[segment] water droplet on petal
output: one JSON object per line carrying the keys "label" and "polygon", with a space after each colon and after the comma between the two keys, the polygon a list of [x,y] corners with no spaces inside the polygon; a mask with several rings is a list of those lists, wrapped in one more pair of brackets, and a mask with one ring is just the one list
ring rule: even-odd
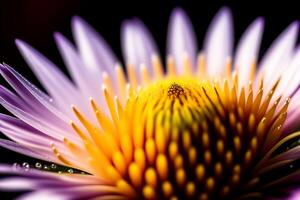
{"label": "water droplet on petal", "polygon": [[18,163],[14,163],[12,166],[14,170],[19,170],[20,168],[20,164]]}
{"label": "water droplet on petal", "polygon": [[45,170],[49,170],[49,167],[46,165],[44,165],[43,169]]}
{"label": "water droplet on petal", "polygon": [[26,171],[28,171],[30,169],[30,165],[26,162],[25,161],[22,165],[23,169]]}
{"label": "water droplet on petal", "polygon": [[42,164],[38,162],[35,164],[35,166],[37,169],[41,169],[42,168]]}
{"label": "water droplet on petal", "polygon": [[53,163],[52,165],[51,163],[51,169],[56,169],[57,167],[57,165]]}

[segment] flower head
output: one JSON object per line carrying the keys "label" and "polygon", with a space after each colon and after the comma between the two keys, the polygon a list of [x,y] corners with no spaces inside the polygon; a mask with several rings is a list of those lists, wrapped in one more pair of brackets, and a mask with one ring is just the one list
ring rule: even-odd
{"label": "flower head", "polygon": [[15,116],[0,115],[0,130],[12,140],[0,140],[1,146],[41,160],[56,163],[52,170],[42,170],[40,164],[34,167],[24,166],[26,170],[16,170],[2,164],[0,172],[15,176],[0,180],[0,188],[18,190],[35,190],[25,196],[29,198],[40,197],[71,199],[233,199],[246,199],[263,198],[271,196],[275,189],[285,186],[282,192],[291,191],[299,181],[299,132],[292,132],[298,124],[300,113],[298,100],[300,93],[298,89],[300,81],[299,73],[300,55],[299,48],[294,48],[297,37],[298,22],[292,23],[279,37],[265,54],[257,67],[259,47],[263,28],[263,21],[260,17],[251,24],[242,37],[233,56],[233,41],[231,15],[227,8],[222,8],[214,19],[205,39],[203,50],[198,54],[197,42],[190,22],[186,14],[180,9],[176,9],[172,14],[169,26],[167,59],[164,67],[152,37],[144,25],[137,19],[126,21],[122,28],[122,44],[124,51],[126,73],[103,39],[82,19],[75,17],[72,24],[76,44],[75,48],[61,33],[54,34],[57,44],[74,83],[69,80],[55,65],[26,43],[20,40],[16,41],[18,48],[49,94],[45,94],[34,86],[12,68],[5,64],[0,66],[1,74],[14,89],[14,93],[2,86],[0,90],[0,103]]}

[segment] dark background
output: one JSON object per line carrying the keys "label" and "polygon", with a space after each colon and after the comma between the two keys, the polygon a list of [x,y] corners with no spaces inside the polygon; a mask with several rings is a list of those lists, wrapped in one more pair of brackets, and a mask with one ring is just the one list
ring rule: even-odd
{"label": "dark background", "polygon": [[[15,68],[35,84],[39,86],[39,84],[23,60],[15,46],[14,39],[17,38],[24,40],[39,50],[61,67],[65,71],[62,61],[57,51],[53,37],[53,31],[59,31],[71,39],[71,32],[70,23],[72,16],[79,15],[85,19],[98,30],[111,46],[119,58],[121,58],[120,41],[120,25],[125,18],[138,17],[142,19],[153,34],[161,51],[161,55],[164,55],[168,19],[172,9],[178,6],[184,8],[192,20],[198,37],[199,47],[202,47],[202,39],[208,26],[210,21],[216,12],[223,6],[227,6],[231,8],[234,18],[236,42],[247,26],[258,16],[263,16],[266,20],[265,29],[262,46],[261,53],[265,51],[268,46],[283,29],[293,21],[300,19],[300,7],[287,1],[282,1],[279,3],[270,2],[240,1],[188,1],[167,0],[163,1],[132,1],[126,0],[118,1],[112,0],[100,1],[56,0],[36,0],[18,1],[0,0],[0,62],[6,62]],[[0,163],[29,162],[35,162],[30,159],[0,148]],[[5,84],[1,77],[0,83]],[[6,112],[2,107],[0,112]],[[4,197],[0,195],[0,200]]]}

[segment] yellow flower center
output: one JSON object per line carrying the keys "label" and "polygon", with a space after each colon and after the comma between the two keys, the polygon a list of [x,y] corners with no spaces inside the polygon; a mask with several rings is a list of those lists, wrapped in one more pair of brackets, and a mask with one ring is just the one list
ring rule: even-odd
{"label": "yellow flower center", "polygon": [[78,135],[82,138],[83,146],[75,145],[65,137],[65,143],[73,154],[80,158],[81,164],[70,162],[60,155],[55,146],[53,148],[59,159],[67,165],[79,168],[98,177],[103,185],[111,187],[107,194],[118,195],[124,199],[215,199],[232,198],[248,192],[259,183],[259,177],[252,173],[255,166],[263,154],[269,150],[280,138],[282,125],[285,119],[289,100],[278,108],[280,98],[271,100],[278,82],[264,95],[262,82],[257,91],[253,91],[251,83],[247,86],[239,89],[236,75],[222,81],[202,80],[188,76],[177,78],[172,76],[136,90],[129,90],[129,97],[123,106],[118,99],[113,99],[106,88],[104,94],[111,116],[106,115],[91,98],[91,103],[99,124],[90,123],[74,106],[73,110],[86,130],[81,128],[73,122],[70,123]]}

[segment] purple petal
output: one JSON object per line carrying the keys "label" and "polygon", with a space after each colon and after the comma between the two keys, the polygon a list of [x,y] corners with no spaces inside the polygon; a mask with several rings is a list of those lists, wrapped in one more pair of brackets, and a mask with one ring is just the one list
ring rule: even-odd
{"label": "purple petal", "polygon": [[185,54],[187,54],[191,60],[191,63],[195,66],[197,50],[197,40],[191,23],[187,15],[182,9],[178,8],[172,12],[170,19],[168,28],[167,43],[167,55],[170,55],[174,57],[176,66],[177,72],[182,72],[183,60]]}
{"label": "purple petal", "polygon": [[18,190],[28,190],[34,188],[35,184],[31,181],[27,179],[15,178],[7,178],[5,179],[1,179],[0,184],[0,190],[9,191],[16,191],[16,188],[18,188]]}
{"label": "purple petal", "polygon": [[251,72],[251,67],[257,60],[260,45],[263,31],[264,21],[262,18],[259,18],[253,22],[247,29],[242,36],[239,42],[237,47],[237,51],[235,55],[235,66],[238,72],[239,78],[241,82],[241,84],[247,84],[249,80],[249,75]]}
{"label": "purple petal", "polygon": [[151,57],[156,54],[157,55],[159,54],[158,50],[152,36],[144,24],[138,19],[128,20],[123,23],[121,30],[121,37],[123,53],[125,60],[125,64],[130,64],[135,66],[138,70],[141,64],[145,64],[148,68],[151,75],[153,70],[152,71]]}
{"label": "purple petal", "polygon": [[73,103],[75,99],[80,99],[79,93],[72,83],[68,79],[56,66],[41,54],[33,48],[24,42],[20,40],[16,40],[16,43],[25,60],[26,60],[28,64],[46,89],[51,95],[59,105],[61,109],[65,109]]}
{"label": "purple petal", "polygon": [[[294,51],[293,55],[290,62],[286,67],[281,67],[284,68],[284,69],[281,74],[281,80],[277,90],[276,89],[275,95],[283,95],[283,97],[287,97],[286,98],[291,96],[295,93],[299,86],[300,80],[299,73],[300,75],[300,67],[299,69],[300,63],[300,46],[298,46]],[[289,107],[294,107],[291,105],[295,102],[293,99]]]}
{"label": "purple petal", "polygon": [[41,159],[44,160],[53,161],[57,161],[57,160],[54,156],[50,156],[54,154],[51,154],[50,151],[46,152],[45,151],[43,152],[39,151],[39,153],[36,148],[36,151],[35,151],[24,146],[8,140],[0,139],[0,146],[10,150],[25,155],[35,158]]}
{"label": "purple petal", "polygon": [[232,19],[231,14],[228,8],[222,8],[217,14],[214,18],[210,25],[205,37],[204,44],[204,50],[207,62],[207,69],[208,73],[212,76],[216,76],[220,75],[223,71],[227,59],[232,56],[233,40],[233,30]]}
{"label": "purple petal", "polygon": [[300,198],[300,189],[299,188],[295,190],[291,193],[291,194],[288,200],[299,200]]}
{"label": "purple petal", "polygon": [[[291,58],[298,34],[298,26],[299,26],[298,22],[294,22],[282,33],[279,35],[277,39],[273,42],[271,46],[265,54],[260,64],[259,71],[257,77],[259,82],[260,77],[264,77],[264,81],[267,83],[269,82],[270,87],[272,87],[272,82],[275,82],[284,71],[289,63]],[[270,88],[266,88],[267,90]]]}
{"label": "purple petal", "polygon": [[21,99],[9,90],[3,86],[1,84],[0,87],[0,97],[2,97],[6,101],[13,105],[15,105],[20,108],[26,111],[29,111],[28,106],[29,108],[28,104],[27,104]]}
{"label": "purple petal", "polygon": [[95,74],[97,78],[101,78],[101,71],[105,70],[112,77],[114,77],[114,66],[118,62],[115,56],[107,43],[103,39],[89,24],[79,17],[74,17],[72,20],[72,28],[77,46],[79,47],[79,51],[85,65],[90,74]]}
{"label": "purple petal", "polygon": [[24,145],[26,145],[47,151],[48,153],[52,154],[52,152],[49,147],[50,147],[50,143],[56,142],[60,142],[54,138],[52,138],[37,130],[18,119],[7,115],[1,114],[0,115],[0,131],[8,137],[14,141]]}
{"label": "purple petal", "polygon": [[24,100],[31,111],[37,113],[40,117],[44,116],[45,117],[49,120],[59,117],[60,118],[53,122],[56,122],[54,123],[61,124],[61,120],[68,122],[70,118],[70,115],[69,117],[59,111],[55,106],[51,98],[49,97],[41,91],[39,90],[32,84],[13,69],[7,65],[5,63],[4,65],[0,65],[0,71],[2,75],[6,80],[23,99]]}
{"label": "purple petal", "polygon": [[68,39],[63,36],[63,35],[59,33],[55,33],[55,38],[58,48],[69,71],[72,77],[76,84],[80,89],[83,94],[87,97],[91,97],[97,100],[100,99],[99,86],[97,83],[92,81],[93,77],[90,77],[90,75],[87,71],[86,67],[81,59],[79,54],[75,48]]}

